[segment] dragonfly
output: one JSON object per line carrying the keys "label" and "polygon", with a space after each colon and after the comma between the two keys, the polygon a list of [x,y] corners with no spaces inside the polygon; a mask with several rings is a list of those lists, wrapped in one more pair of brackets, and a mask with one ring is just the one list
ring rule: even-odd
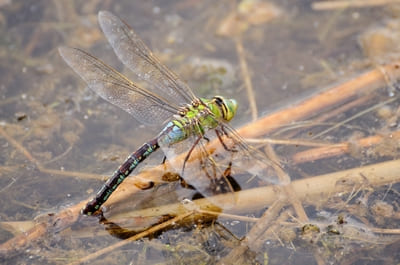
{"label": "dragonfly", "polygon": [[[98,15],[99,24],[109,42],[120,61],[133,72],[143,85],[133,82],[116,70],[90,54],[78,48],[60,47],[58,51],[65,61],[89,86],[95,92],[102,98],[126,111],[142,123],[151,125],[164,123],[164,127],[156,137],[145,143],[127,158],[80,212],[86,215],[96,215],[110,196],[131,172],[148,157],[160,147],[163,151],[165,156],[185,182],[189,184],[206,197],[233,190],[229,177],[232,176],[232,171],[245,171],[264,179],[271,183],[277,183],[276,177],[271,172],[271,160],[263,153],[249,146],[228,123],[235,116],[238,107],[237,100],[216,96],[210,99],[197,97],[185,82],[163,64],[159,60],[138,36],[132,28],[118,17],[107,11],[100,11]],[[221,148],[210,150],[206,146],[212,142],[218,142]],[[182,160],[178,158],[182,154]]]}

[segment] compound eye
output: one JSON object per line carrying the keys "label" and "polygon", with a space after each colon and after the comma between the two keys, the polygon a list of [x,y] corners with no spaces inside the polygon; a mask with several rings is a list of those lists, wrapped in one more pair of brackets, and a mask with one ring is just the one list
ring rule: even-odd
{"label": "compound eye", "polygon": [[213,98],[215,102],[218,106],[222,106],[224,103],[222,97],[218,96],[216,96]]}

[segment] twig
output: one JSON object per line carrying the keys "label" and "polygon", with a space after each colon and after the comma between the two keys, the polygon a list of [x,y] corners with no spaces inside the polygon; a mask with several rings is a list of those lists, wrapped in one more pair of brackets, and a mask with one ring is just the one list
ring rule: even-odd
{"label": "twig", "polygon": [[154,226],[150,228],[145,231],[135,235],[123,241],[121,241],[115,244],[95,252],[83,258],[78,260],[75,262],[70,263],[70,265],[76,265],[84,263],[90,261],[116,249],[128,244],[131,242],[147,236],[161,230],[173,225],[181,221],[187,217],[193,214],[193,212],[188,212],[181,215],[175,217],[169,220],[158,225]]}
{"label": "twig", "polygon": [[245,216],[237,215],[230,214],[213,211],[201,210],[197,210],[198,213],[203,214],[212,215],[219,218],[222,218],[235,220],[247,222],[255,222],[259,221],[259,218]]}
{"label": "twig", "polygon": [[319,124],[333,117],[336,117],[341,114],[351,109],[353,109],[364,104],[364,105],[369,101],[373,99],[374,99],[374,95],[366,95],[351,101],[330,111],[319,116],[312,120],[314,124]]}
{"label": "twig", "polygon": [[251,113],[252,117],[252,121],[255,121],[258,117],[258,113],[255,98],[254,92],[251,79],[248,68],[247,62],[245,56],[244,48],[240,37],[236,37],[235,40],[236,48],[240,64],[242,77],[243,78],[247,93],[250,105]]}
{"label": "twig", "polygon": [[367,7],[385,5],[391,4],[400,3],[400,0],[354,0],[348,1],[350,0],[346,0],[342,1],[324,1],[316,2],[312,3],[312,9],[315,10],[325,10],[342,9],[351,7],[354,8]]}
{"label": "twig", "polygon": [[[327,198],[338,192],[350,192],[357,183],[365,183],[366,181],[373,186],[377,186],[400,182],[400,160],[391,161],[375,164],[368,166],[356,168],[304,179],[291,182],[293,191],[301,202],[313,205],[322,197]],[[225,213],[236,214],[245,213],[262,209],[265,205],[269,205],[275,202],[277,198],[281,198],[279,189],[274,186],[266,186],[240,191],[235,193],[236,203],[234,208],[224,210]],[[184,213],[188,210],[180,203],[175,203],[157,207],[138,210],[123,214],[123,218],[142,216],[167,215],[179,215]],[[216,211],[221,210],[205,199],[200,199],[192,201],[198,209],[209,211]],[[212,201],[222,205],[228,195],[217,195],[212,198]],[[111,218],[119,219],[121,214],[114,214]],[[352,185],[347,185],[347,183],[352,183]]]}
{"label": "twig", "polygon": [[293,207],[300,220],[303,222],[307,221],[308,219],[307,215],[297,195],[294,191],[293,187],[291,184],[291,179],[289,175],[285,172],[279,164],[279,160],[276,155],[272,148],[268,145],[267,145],[265,149],[267,154],[271,159],[274,163],[273,162],[272,166],[279,177],[280,181],[287,185],[282,185],[282,189],[285,195],[285,199],[287,199]]}
{"label": "twig", "polygon": [[39,166],[38,167],[39,171],[41,171],[41,172],[53,175],[58,175],[68,177],[77,177],[83,179],[93,179],[102,180],[106,177],[98,174],[95,174],[87,173],[72,171],[59,170],[53,169],[49,169]]}
{"label": "twig", "polygon": [[[239,129],[238,131],[242,137],[255,138],[266,134],[276,130],[284,125],[287,125],[300,120],[305,120],[316,113],[332,108],[337,105],[339,105],[355,96],[360,96],[372,93],[375,90],[382,89],[386,89],[386,80],[380,69],[374,69],[344,83],[335,87],[331,88],[288,108],[278,111],[267,116]],[[400,76],[400,62],[394,62],[394,63],[383,66],[384,71],[390,75],[394,80],[398,80]]]}
{"label": "twig", "polygon": [[253,144],[264,144],[269,143],[267,144],[290,145],[300,146],[317,147],[330,147],[335,144],[332,143],[319,141],[313,141],[301,139],[283,139],[257,138],[245,138],[246,142]]}
{"label": "twig", "polygon": [[11,177],[11,179],[10,183],[6,185],[0,189],[0,193],[1,193],[6,190],[13,185],[16,181],[17,180],[13,177]]}
{"label": "twig", "polygon": [[[305,203],[313,204],[317,202],[320,197],[328,198],[333,194],[340,192],[347,192],[352,189],[353,185],[339,185],[342,183],[363,183],[367,181],[372,185],[376,186],[399,182],[400,160],[396,160],[333,173],[311,178],[294,181],[291,184],[299,200]],[[17,236],[0,245],[0,254],[4,255],[23,250],[31,242],[38,239],[50,230],[55,229],[61,231],[71,226],[78,219],[80,210],[86,202],[84,201],[79,204],[73,206],[60,212],[53,217],[51,221],[37,223],[34,227],[25,233]],[[267,186],[238,192],[235,197],[237,199],[235,207],[226,211],[230,213],[243,213],[258,210],[276,201],[280,195],[274,186]],[[132,216],[174,215],[178,216],[188,213],[187,209],[179,203],[152,208],[138,210],[131,213]],[[193,201],[199,209],[209,211],[217,211],[219,210],[206,199],[201,199]],[[221,206],[226,199],[223,194],[213,197],[213,202],[218,202]],[[198,216],[204,219],[204,214]],[[117,215],[112,218],[118,218]]]}
{"label": "twig", "polygon": [[0,127],[0,135],[3,137],[9,142],[19,151],[30,161],[36,164],[38,163],[36,159],[30,154],[28,150],[27,150],[18,142],[15,139],[8,135],[2,127]]}
{"label": "twig", "polygon": [[354,143],[345,142],[324,147],[309,149],[305,151],[299,152],[292,156],[292,161],[297,164],[314,161],[321,159],[327,158],[344,154],[351,152],[352,148],[366,148],[382,144],[385,140],[397,142],[400,138],[400,131],[390,133],[391,134],[386,137],[378,135],[363,138],[353,142]]}
{"label": "twig", "polygon": [[260,219],[251,229],[239,246],[235,248],[226,256],[219,261],[218,264],[232,264],[240,258],[247,250],[251,249],[251,245],[258,239],[271,224],[279,213],[279,212],[286,203],[280,200],[278,200],[272,205],[268,208]]}
{"label": "twig", "polygon": [[73,146],[74,145],[70,145],[63,153],[47,161],[40,163],[43,165],[41,166],[48,164],[50,164],[58,160],[59,160],[64,157],[72,150]]}
{"label": "twig", "polygon": [[392,102],[398,100],[398,97],[394,97],[382,102],[362,111],[357,113],[357,114],[352,116],[347,119],[344,120],[325,130],[313,136],[314,139],[319,137],[327,133],[332,130],[341,126],[365,114],[383,106]]}

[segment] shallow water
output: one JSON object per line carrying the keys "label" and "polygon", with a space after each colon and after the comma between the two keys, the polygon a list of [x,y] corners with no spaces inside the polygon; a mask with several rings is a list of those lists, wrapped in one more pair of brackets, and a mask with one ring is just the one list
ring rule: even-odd
{"label": "shallow water", "polygon": [[[68,264],[97,251],[111,246],[130,236],[182,213],[180,200],[192,197],[195,192],[173,182],[140,192],[105,212],[106,217],[118,225],[98,222],[98,218],[82,217],[65,225],[51,217],[92,196],[123,159],[162,128],[143,126],[128,114],[97,97],[65,63],[56,51],[59,46],[69,46],[84,49],[131,77],[118,61],[97,24],[98,10],[109,10],[130,24],[161,60],[178,74],[200,97],[211,97],[217,94],[239,101],[238,115],[231,124],[236,128],[252,122],[252,106],[256,106],[259,117],[293,106],[297,102],[333,85],[342,83],[362,73],[398,59],[398,6],[393,5],[320,10],[309,1],[242,2],[238,4],[231,1],[182,1],[140,1],[133,3],[129,1],[70,1],[64,3],[53,1],[0,2],[0,147],[0,223],[0,243],[5,242],[41,221],[51,224],[46,233],[20,247],[18,253],[1,247],[1,264]],[[272,207],[273,202],[242,206],[248,210],[225,211],[239,216],[211,217],[204,212],[145,238],[111,250],[93,260],[97,264],[135,264],[218,263],[222,257],[246,264],[317,264],[330,263],[353,264],[394,264],[399,262],[399,229],[398,179],[389,185],[372,183],[366,175],[366,181],[341,183],[344,191],[322,196],[314,201],[300,199],[309,220],[304,223],[290,204]],[[325,119],[320,117],[333,112],[336,108],[325,110],[271,132],[268,137],[288,140],[290,144],[273,145],[286,173],[294,180],[375,164],[398,158],[398,142],[391,137],[398,129],[398,106],[396,81],[389,74],[385,88],[370,95],[356,95],[347,101],[359,98],[361,102]],[[293,155],[309,148],[292,142],[296,140],[316,144],[349,142],[351,150],[346,154],[304,163],[295,162]],[[264,216],[269,206],[274,220],[255,239],[254,218]],[[360,146],[358,140],[373,135],[383,136],[384,142],[371,148]],[[156,210],[166,209],[164,214],[146,216],[137,210],[171,204],[177,205]],[[371,107],[377,108],[315,138],[320,133]],[[163,162],[161,150],[145,164],[144,171]],[[254,95],[253,104],[246,91],[246,77],[251,81]],[[256,188],[262,181],[251,179],[248,183],[249,188]],[[248,72],[244,72],[240,59],[246,60]],[[242,259],[232,258],[232,250],[236,251]],[[256,201],[267,200],[261,192]],[[242,251],[238,248],[241,242],[248,248]],[[193,210],[190,202],[184,208]]]}

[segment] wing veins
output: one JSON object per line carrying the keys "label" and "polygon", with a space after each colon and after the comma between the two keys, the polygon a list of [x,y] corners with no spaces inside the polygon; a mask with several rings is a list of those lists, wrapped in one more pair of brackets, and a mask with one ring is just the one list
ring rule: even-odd
{"label": "wing veins", "polygon": [[[166,92],[163,86],[162,79],[167,80],[169,89],[174,90],[183,99],[188,103],[192,101],[195,97],[192,91],[185,83],[181,81],[175,73],[162,64],[159,60],[146,45],[137,35],[133,29],[124,21],[110,13],[106,11],[101,11],[99,14],[99,20],[103,30],[111,45],[121,61],[141,79],[149,85],[161,92]],[[150,69],[146,74],[148,74],[150,78],[143,78],[140,76],[141,72],[137,70],[135,65],[130,63],[125,57],[123,53],[134,54],[144,63],[136,62],[137,65]],[[120,41],[123,45],[116,44],[116,40]],[[186,102],[178,102],[182,104]]]}
{"label": "wing veins", "polygon": [[[152,51],[139,39],[136,40],[142,47],[139,46],[129,37],[128,38],[132,46],[140,48],[136,51],[140,58],[141,58],[149,64],[151,65],[157,70],[167,79],[168,79],[173,86],[179,94],[190,102],[194,98],[194,94],[190,95],[177,84],[176,80],[179,79],[177,75],[160,62],[158,58],[154,56]],[[133,30],[128,24],[123,21],[123,23],[128,27],[123,29],[126,36],[129,36],[125,30]],[[152,84],[157,87],[160,89],[159,85]],[[152,74],[150,72],[150,79]]]}
{"label": "wing veins", "polygon": [[[94,78],[90,80],[88,79],[86,80],[88,84],[91,82],[101,82],[119,86],[146,97],[150,99],[159,106],[175,114],[178,108],[178,107],[169,102],[165,99],[160,96],[156,95],[150,91],[142,87],[138,86],[128,79],[121,74],[113,68],[105,64],[104,62],[90,54],[80,49],[74,48],[76,50],[84,54],[86,59],[97,69],[107,76],[100,78]],[[108,79],[112,78],[116,82],[110,82]],[[92,71],[97,76],[99,76],[98,72]]]}

